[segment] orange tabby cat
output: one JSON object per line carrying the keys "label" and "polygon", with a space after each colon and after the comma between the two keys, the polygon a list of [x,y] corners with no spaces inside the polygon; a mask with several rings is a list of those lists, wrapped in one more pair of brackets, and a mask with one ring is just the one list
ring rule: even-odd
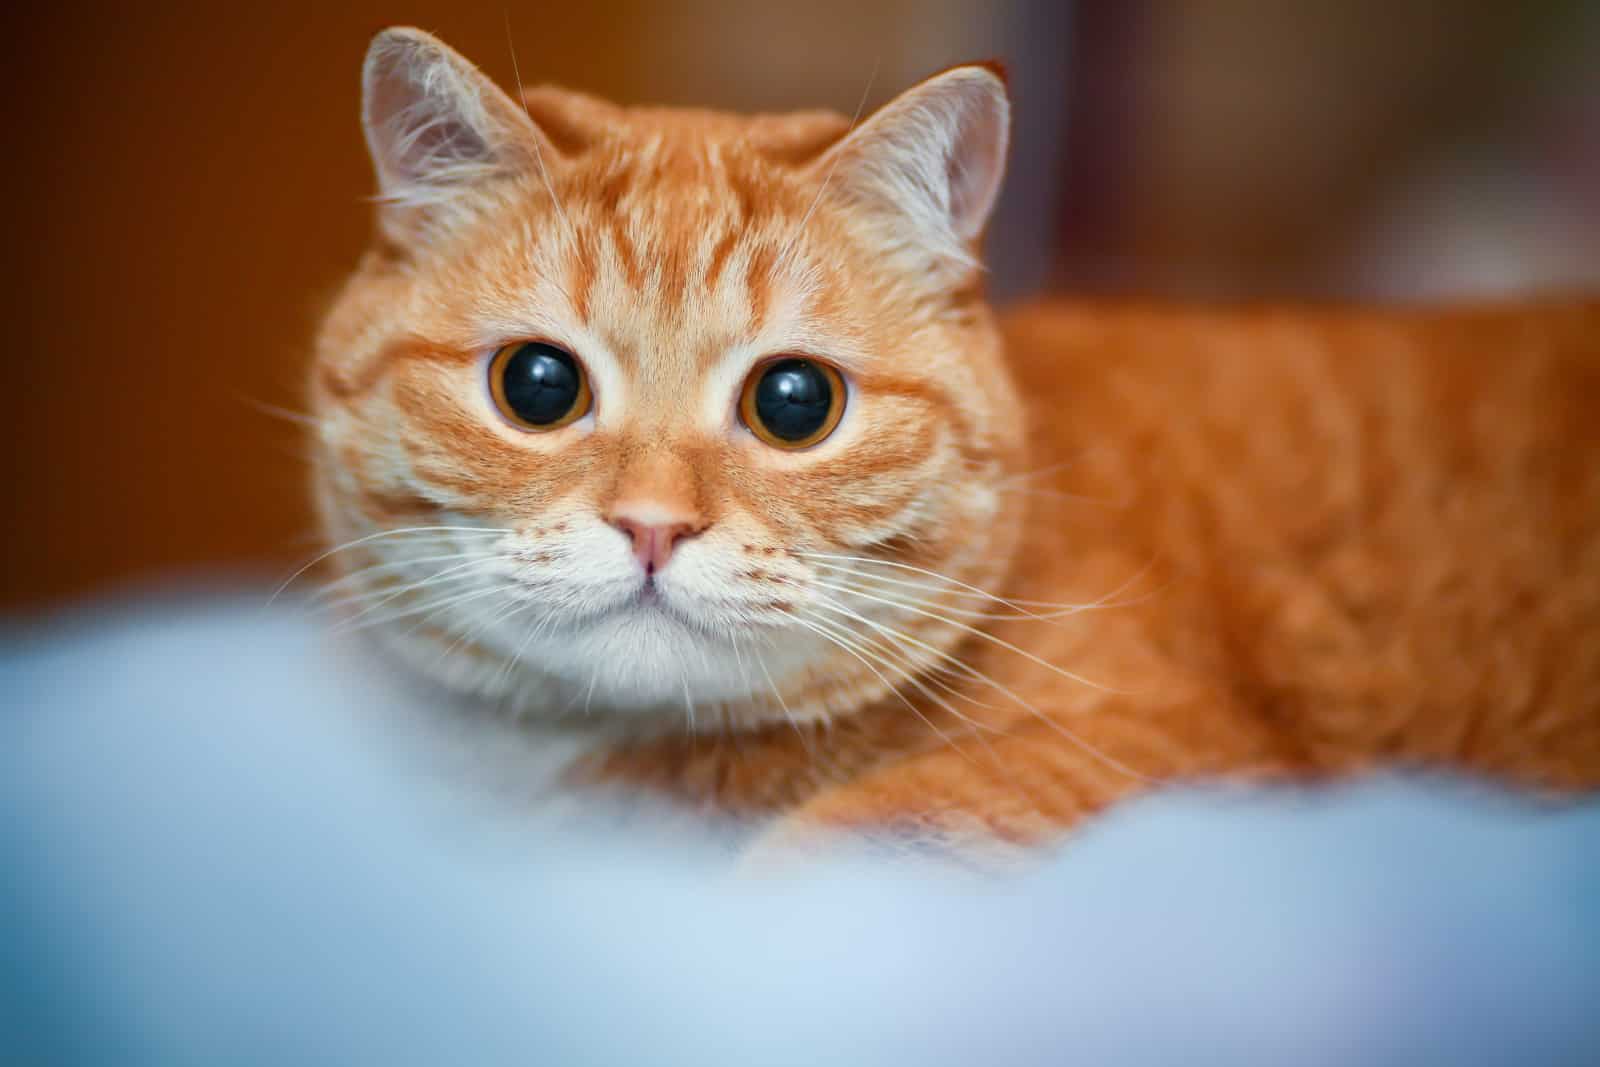
{"label": "orange tabby cat", "polygon": [[760,116],[618,107],[576,93],[538,87],[515,102],[428,34],[392,29],[376,38],[365,65],[365,125],[381,188],[378,238],[322,328],[312,388],[321,434],[316,484],[352,621],[416,669],[501,707],[597,724],[595,745],[572,778],[625,784],[732,813],[781,816],[779,834],[823,827],[886,827],[940,840],[1042,841],[1128,793],[1181,778],[1342,774],[1383,763],[1446,765],[1562,791],[1600,784],[1600,301],[1582,300],[1451,311],[1190,310],[1049,303],[995,317],[976,256],[1007,156],[1008,95],[995,69],[966,65],[928,79],[854,127],[831,112]]}

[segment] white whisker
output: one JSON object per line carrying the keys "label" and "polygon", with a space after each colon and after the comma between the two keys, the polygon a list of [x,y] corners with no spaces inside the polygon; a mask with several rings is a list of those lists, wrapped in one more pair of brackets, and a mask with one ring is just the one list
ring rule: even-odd
{"label": "white whisker", "polygon": [[[871,557],[824,553],[799,552],[799,557],[819,562],[814,565],[851,574],[857,577],[868,577],[862,572],[839,566],[839,562],[885,567],[907,571],[935,579],[977,597],[1006,606],[1029,618],[1050,618],[1105,606],[1105,601],[1130,586],[1150,570],[1153,563],[1148,563],[1135,575],[1105,597],[1086,603],[1073,604],[1005,598],[978,587],[928,569],[896,561]],[[890,579],[880,579],[873,575],[871,580],[892,583]],[[1044,610],[1044,615],[1029,609],[1037,607]]]}
{"label": "white whisker", "polygon": [[[353,616],[345,620],[346,624],[355,622],[381,607],[406,594],[421,591],[440,584],[450,584],[446,580],[459,573],[488,564],[503,563],[507,557],[496,556],[476,556],[462,563],[442,569],[426,577],[391,590],[384,586],[372,591],[372,595],[381,597],[374,603],[369,603]],[[347,600],[331,605],[336,610],[362,600],[362,593]]]}
{"label": "white whisker", "polygon": [[753,648],[752,651],[763,674],[774,696],[789,722],[799,737],[810,758],[815,762],[816,756],[808,736],[792,712],[772,676],[763,656],[758,648]]}
{"label": "white whisker", "polygon": [[[1115,599],[1149,573],[1153,563],[1149,563],[1114,589],[1095,600],[1076,604],[1055,604],[1048,602],[1003,598],[936,573],[886,560],[874,560],[864,557],[849,557],[859,562],[911,569],[934,576],[955,588],[943,587],[921,582],[890,578],[827,562],[813,563],[819,568],[848,576],[834,579],[845,583],[850,578],[858,579],[857,586],[866,591],[884,593],[906,603],[942,607],[961,615],[996,621],[1033,620],[1058,624],[1061,619],[1085,612],[1127,607],[1149,598],[1153,593],[1126,600]],[[1015,614],[1002,614],[985,610],[950,608],[930,598],[916,598],[887,592],[877,587],[884,585],[922,590],[948,597],[984,600],[1014,608]]]}
{"label": "white whisker", "polygon": [[[497,689],[511,677],[512,673],[521,662],[523,653],[542,628],[538,621],[529,626],[521,641],[496,671],[489,683],[490,690]],[[464,635],[458,642],[472,640],[492,627],[501,625],[538,606],[537,602],[529,600],[514,604],[509,610],[503,610]]]}
{"label": "white whisker", "polygon": [[683,695],[689,729],[692,737],[696,736],[696,720],[695,705],[692,699],[688,682],[687,673],[680,660],[680,678],[682,685]]}
{"label": "white whisker", "polygon": [[[357,585],[375,575],[398,570],[404,570],[432,563],[447,563],[461,560],[483,558],[478,552],[457,552],[443,555],[427,556],[409,559],[392,560],[351,571],[319,588],[309,599],[314,604],[331,600],[336,591],[346,586]],[[387,587],[380,587],[375,592],[384,591]],[[349,604],[349,599],[338,603]]]}
{"label": "white whisker", "polygon": [[[840,623],[826,621],[812,614],[811,621],[827,624],[857,640],[862,651],[899,676],[929,700],[969,727],[972,733],[993,754],[983,733],[1005,734],[1004,730],[972,718],[960,711],[947,700],[927,687],[929,683],[936,684],[955,697],[978,706],[990,707],[936,678],[925,666],[908,655],[903,648],[891,640],[886,646],[877,639],[868,637]],[[873,650],[895,653],[898,658],[892,659]]]}
{"label": "white whisker", "polygon": [[399,611],[366,620],[357,625],[342,624],[334,628],[332,632],[338,633],[364,630],[424,614],[430,616],[441,608],[449,607],[472,601],[490,595],[504,595],[505,590],[497,585],[487,588],[435,599],[416,605],[411,605]]}
{"label": "white whisker", "polygon": [[236,397],[243,403],[260,413],[307,427],[315,427],[321,424],[321,420],[313,415],[270,404],[236,392]]}
{"label": "white whisker", "polygon": [[825,629],[814,619],[806,619],[794,614],[791,618],[794,623],[812,631],[842,649],[862,663],[882,684],[888,694],[896,698],[917,716],[944,742],[970,760],[972,756],[963,749],[944,731],[925,714],[893,683],[878,670],[857,647],[855,642],[844,639]]}
{"label": "white whisker", "polygon": [[822,587],[867,599],[887,606],[894,607],[933,619],[975,636],[1014,653],[1067,679],[1090,688],[1122,695],[1130,695],[1129,691],[1095,682],[1058,666],[1032,653],[983,630],[917,606],[896,603],[881,597],[824,581],[819,580],[816,584]]}
{"label": "white whisker", "polygon": [[[842,614],[846,614],[875,629],[922,648],[949,663],[963,673],[994,688],[1080,749],[1120,772],[1141,781],[1151,781],[1148,777],[1096,748],[1024,699],[1013,690],[949,653],[909,635],[900,632],[847,608],[828,598],[818,597],[818,603]],[[1075,680],[1073,675],[1043,661],[1038,662]],[[1033,660],[1038,658],[1007,645],[1011,649]]]}
{"label": "white whisker", "polygon": [[298,569],[280,584],[266,602],[268,607],[296,580],[314,566],[341,552],[381,539],[406,535],[438,534],[442,533],[465,534],[482,534],[500,536],[514,532],[508,529],[471,526],[452,527],[446,526],[427,526],[423,527],[404,527],[379,531],[328,549]]}
{"label": "white whisker", "polygon": [[[819,205],[834,176],[842,156],[836,153],[816,193],[790,239],[776,258],[769,275],[775,275],[778,269],[784,264],[802,236],[810,219]],[[881,60],[876,60],[846,131],[838,143],[842,144],[854,130],[861,117],[867,100],[878,73]]]}
{"label": "white whisker", "polygon": [[[535,160],[544,185],[574,242],[578,241],[576,231],[555,190],[543,156],[540,140],[544,135],[537,127],[528,108],[514,45],[508,8],[503,12],[508,45],[518,92],[518,100],[534,128],[532,140]],[[570,301],[571,297],[558,284],[556,285]]]}

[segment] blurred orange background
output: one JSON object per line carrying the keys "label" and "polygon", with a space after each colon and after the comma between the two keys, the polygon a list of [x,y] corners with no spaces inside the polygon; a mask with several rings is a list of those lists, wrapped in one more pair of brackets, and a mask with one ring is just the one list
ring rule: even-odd
{"label": "blurred orange background", "polygon": [[58,4],[25,17],[13,8],[4,34],[6,294],[12,380],[1,609],[13,614],[128,583],[217,568],[277,572],[314,551],[302,458],[301,383],[317,312],[359,253],[368,230],[370,180],[358,123],[358,69],[369,35],[387,24],[411,23],[438,33],[504,84],[512,82],[508,26],[524,81],[563,83],[621,100],[762,109],[880,103],[922,75],[967,58],[1007,59],[1017,103],[1016,155],[990,249],[996,291],[1007,296],[1045,288],[1220,298],[1268,296],[1414,298],[1600,284],[1600,6],[1578,2],[1524,5],[1396,0],[1386,3],[969,3],[947,0],[761,5],[722,1],[463,5],[332,1],[312,6]]}

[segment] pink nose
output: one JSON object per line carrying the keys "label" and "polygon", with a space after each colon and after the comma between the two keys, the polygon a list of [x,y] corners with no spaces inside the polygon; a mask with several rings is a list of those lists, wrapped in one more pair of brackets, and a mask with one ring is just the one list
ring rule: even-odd
{"label": "pink nose", "polygon": [[698,532],[694,526],[685,522],[651,523],[643,522],[625,515],[612,516],[611,523],[631,538],[634,554],[648,574],[654,574],[664,568],[678,543]]}

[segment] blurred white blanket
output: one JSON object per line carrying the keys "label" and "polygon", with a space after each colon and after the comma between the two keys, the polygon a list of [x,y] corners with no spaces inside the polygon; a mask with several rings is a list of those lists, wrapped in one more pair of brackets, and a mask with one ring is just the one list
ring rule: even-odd
{"label": "blurred white blanket", "polygon": [[349,713],[408,716],[403,690],[328,656],[324,639],[291,605],[264,612],[257,597],[109,611],[7,633],[0,657],[0,882],[5,888],[0,1045],[30,1062],[145,1064],[1207,1064],[1600,1064],[1600,807],[1540,809],[1461,783],[1384,781],[1323,793],[1168,793],[1114,812],[1026,877],[991,882],[917,866],[841,858],[775,877],[734,873],[721,842],[665,830],[475,819],[468,810],[421,800],[413,778],[369,746]]}

